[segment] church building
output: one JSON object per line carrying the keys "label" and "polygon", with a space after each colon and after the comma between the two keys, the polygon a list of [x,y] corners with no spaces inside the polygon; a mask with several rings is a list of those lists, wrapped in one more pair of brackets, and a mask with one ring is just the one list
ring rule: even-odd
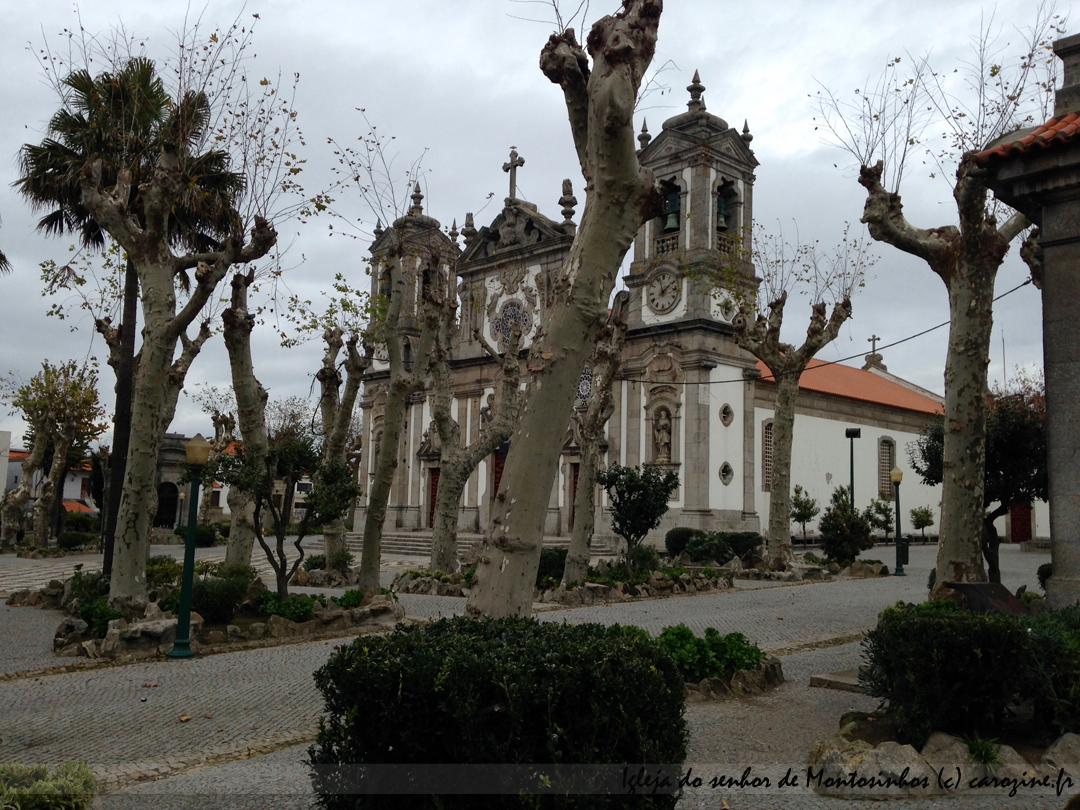
{"label": "church building", "polygon": [[[655,464],[678,472],[680,481],[663,524],[649,539],[661,545],[664,531],[676,525],[726,531],[766,529],[772,476],[772,412],[775,388],[764,366],[734,342],[734,303],[704,282],[705,271],[736,267],[729,283],[747,289],[755,284],[754,269],[742,247],[751,237],[756,161],[747,124],[739,131],[705,109],[702,85],[695,74],[686,111],[665,121],[655,139],[641,129],[639,160],[653,171],[664,197],[663,214],[644,224],[636,236],[625,287],[629,294],[629,329],[614,392],[615,410],[607,426],[605,464]],[[373,242],[372,292],[376,294],[393,230],[419,232],[459,300],[459,337],[451,364],[455,415],[466,441],[473,441],[492,408],[502,371],[473,336],[478,328],[490,344],[505,350],[514,325],[521,327],[525,349],[543,317],[551,286],[574,240],[576,200],[569,181],[563,181],[559,219],[545,217],[534,204],[516,198],[515,176],[524,160],[513,150],[504,168],[510,175],[510,194],[492,223],[477,229],[470,213],[461,232],[424,215],[418,188],[412,209]],[[889,374],[875,351],[862,369],[814,361],[802,376],[794,435],[791,479],[825,507],[836,487],[854,481],[855,501],[861,509],[874,497],[894,497],[889,473],[895,464],[904,472],[901,503],[905,534],[912,531],[906,514],[917,505],[938,509],[940,488],[922,486],[907,459],[906,446],[943,411],[942,398]],[[427,396],[420,393],[410,404],[387,514],[386,531],[427,530],[431,525],[441,459]],[[478,465],[464,492],[458,525],[462,531],[486,531],[508,443]],[[558,478],[551,493],[545,534],[570,535],[580,456],[573,429],[568,424]],[[381,440],[380,407],[389,375],[384,353],[378,356],[365,384],[361,477],[366,490],[374,473],[374,452]],[[430,258],[410,269],[413,300],[432,271]],[[584,368],[579,383],[579,406],[592,388],[592,371]],[[611,534],[609,516],[597,514],[597,534]],[[795,321],[810,316],[792,305],[786,315]],[[847,438],[850,428],[859,428],[860,438]],[[362,525],[363,505],[353,525]]]}

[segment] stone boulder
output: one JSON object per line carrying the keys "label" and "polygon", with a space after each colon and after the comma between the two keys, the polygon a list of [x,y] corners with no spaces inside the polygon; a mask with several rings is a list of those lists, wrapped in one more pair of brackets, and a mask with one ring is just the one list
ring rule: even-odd
{"label": "stone boulder", "polygon": [[1080,786],[1080,735],[1072,733],[1067,733],[1054,742],[1047,750],[1042,759],[1042,763],[1056,773],[1059,769],[1064,771],[1076,783]]}
{"label": "stone boulder", "polygon": [[911,746],[889,741],[875,747],[860,739],[852,739],[849,735],[855,724],[851,723],[830,739],[813,744],[807,762],[810,787],[818,794],[847,799],[882,799],[937,795],[945,792],[938,784],[937,775],[924,758]]}

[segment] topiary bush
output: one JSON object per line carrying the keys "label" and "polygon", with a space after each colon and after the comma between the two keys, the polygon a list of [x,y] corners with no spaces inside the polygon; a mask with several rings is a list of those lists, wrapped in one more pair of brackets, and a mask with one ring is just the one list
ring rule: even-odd
{"label": "topiary bush", "polygon": [[561,580],[565,566],[565,562],[568,552],[568,548],[542,548],[540,556],[540,561],[537,571],[535,586],[541,589],[556,587]]}
{"label": "topiary bush", "polygon": [[870,523],[865,516],[851,509],[847,487],[838,487],[832,496],[831,503],[819,521],[819,531],[821,547],[829,559],[843,566],[850,565],[862,551],[872,548],[874,544]]}
{"label": "topiary bush", "polygon": [[1037,576],[1040,587],[1045,593],[1047,582],[1053,573],[1053,566],[1050,561],[1039,566],[1037,570]]}
{"label": "topiary bush", "polygon": [[687,543],[695,536],[702,533],[699,530],[688,527],[675,527],[667,532],[665,536],[665,547],[669,555],[673,557],[682,553],[686,547]]}
{"label": "topiary bush", "polygon": [[0,764],[0,807],[22,810],[83,810],[89,807],[94,794],[95,780],[89,767],[84,763],[69,762],[56,766],[51,773],[46,766],[5,763]]}
{"label": "topiary bush", "polygon": [[224,577],[212,576],[194,580],[192,594],[192,608],[203,617],[206,626],[226,624],[233,618],[247,593],[249,582],[241,577]]}
{"label": "topiary bush", "polygon": [[868,632],[862,646],[866,665],[860,673],[860,681],[875,696],[888,701],[890,715],[896,724],[902,742],[920,745],[933,729],[962,735],[971,732],[990,737],[1001,732],[1008,707],[1018,696],[1030,692],[1031,679],[1026,670],[1033,666],[1032,647],[1026,627],[1017,616],[998,613],[971,614],[951,602],[929,602],[918,605],[899,605],[883,610],[876,627]]}
{"label": "topiary bush", "polygon": [[63,550],[71,550],[83,548],[96,544],[98,540],[98,535],[92,533],[79,531],[63,531],[57,537],[57,547]]}
{"label": "topiary bush", "polygon": [[476,620],[459,617],[411,627],[400,625],[388,635],[362,638],[332,654],[328,663],[316,672],[315,681],[326,703],[317,738],[308,752],[314,788],[324,808],[477,808],[572,808],[675,807],[675,795],[373,795],[348,795],[332,770],[319,766],[348,765],[352,777],[365,765],[392,764],[611,764],[619,775],[625,763],[667,763],[677,770],[687,754],[683,680],[672,658],[642,631],[631,627],[545,623],[518,617]]}
{"label": "topiary bush", "polygon": [[714,561],[721,565],[725,564],[735,556],[734,552],[721,534],[699,534],[692,538],[687,545],[685,551],[692,561],[697,562]]}
{"label": "topiary bush", "polygon": [[756,667],[764,657],[764,653],[755,645],[747,641],[740,632],[721,636],[715,628],[706,628],[704,638],[697,638],[685,624],[664,628],[657,640],[678,665],[685,681],[697,682],[705,678],[730,678],[735,672]]}

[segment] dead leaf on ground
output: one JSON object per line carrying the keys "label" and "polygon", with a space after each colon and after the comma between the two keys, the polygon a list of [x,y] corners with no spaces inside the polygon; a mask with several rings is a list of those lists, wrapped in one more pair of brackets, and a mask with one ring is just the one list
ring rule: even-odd
{"label": "dead leaf on ground", "polygon": [[193,718],[189,715],[185,714],[178,715],[178,719],[181,723],[185,723],[191,720]]}
{"label": "dead leaf on ground", "polygon": [[212,714],[204,714],[203,717],[205,719],[212,719]]}
{"label": "dead leaf on ground", "polygon": [[160,685],[156,683],[151,683],[147,682],[142,684],[143,689],[144,688],[156,688]]}

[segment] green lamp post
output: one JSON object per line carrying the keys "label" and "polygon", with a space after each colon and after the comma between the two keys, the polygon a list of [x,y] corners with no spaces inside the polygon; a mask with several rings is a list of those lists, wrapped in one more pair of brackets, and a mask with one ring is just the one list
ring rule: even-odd
{"label": "green lamp post", "polygon": [[185,453],[191,479],[191,491],[189,501],[189,512],[185,543],[185,552],[179,604],[178,609],[176,634],[173,648],[166,654],[169,658],[189,658],[193,656],[190,644],[190,620],[195,553],[196,526],[198,518],[198,497],[202,471],[208,460],[211,448],[210,444],[200,433],[185,444]]}
{"label": "green lamp post", "polygon": [[850,478],[849,501],[851,510],[854,514],[855,509],[854,488],[854,439],[861,438],[861,428],[847,428],[845,431],[845,437],[849,439],[850,449]]}
{"label": "green lamp post", "polygon": [[894,486],[895,506],[896,538],[895,548],[896,558],[896,563],[894,573],[895,576],[905,576],[905,572],[903,567],[904,555],[904,542],[901,536],[900,488],[903,475],[902,471],[898,467],[894,466],[890,472],[890,478]]}

